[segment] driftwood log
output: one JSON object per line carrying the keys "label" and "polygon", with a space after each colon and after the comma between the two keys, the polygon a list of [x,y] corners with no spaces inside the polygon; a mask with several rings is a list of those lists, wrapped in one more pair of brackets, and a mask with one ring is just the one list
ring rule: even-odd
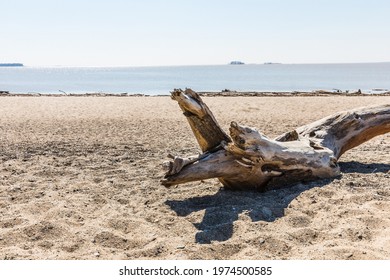
{"label": "driftwood log", "polygon": [[335,114],[281,135],[274,139],[270,139],[254,129],[232,122],[230,126],[230,138],[220,127],[210,110],[197,93],[190,89],[173,91],[171,97],[177,101],[187,119],[203,153],[201,155],[185,158],[171,156],[172,160],[164,163],[167,172],[161,183],[167,187],[188,182],[213,178],[218,178],[225,188],[237,190],[254,189],[261,191],[271,188],[275,188],[292,184],[302,181],[307,181],[322,178],[331,178],[340,175],[338,160],[344,152],[363,143],[376,136],[390,132],[390,104],[381,106],[362,108]]}

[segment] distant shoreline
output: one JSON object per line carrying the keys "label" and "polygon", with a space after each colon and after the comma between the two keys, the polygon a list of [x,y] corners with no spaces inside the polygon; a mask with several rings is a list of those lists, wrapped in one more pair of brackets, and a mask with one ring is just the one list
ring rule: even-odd
{"label": "distant shoreline", "polygon": [[[285,91],[281,92],[271,91],[235,91],[226,90],[217,92],[210,91],[202,92],[198,92],[200,96],[209,97],[284,97],[307,96],[390,96],[390,91],[387,91],[375,93],[367,93],[359,91],[343,91],[337,92],[321,90],[307,92],[309,91]],[[168,94],[161,94],[153,95],[137,93],[136,94],[126,93],[36,93],[32,92],[26,93],[14,93],[7,91],[0,91],[0,97],[70,97],[156,97],[171,96]]]}
{"label": "distant shoreline", "polygon": [[19,63],[0,63],[0,67],[23,67],[24,65],[25,64]]}
{"label": "distant shoreline", "polygon": [[[222,66],[226,66],[235,65],[230,63],[203,64],[176,64],[168,65],[170,64],[154,65],[92,65],[63,65],[59,64],[51,65],[39,64],[25,65],[22,63],[0,63],[1,64],[19,64],[24,67],[31,68],[161,68],[184,67],[207,67]],[[376,61],[372,62],[366,61],[361,62],[300,62],[245,62],[241,62],[244,63],[239,65],[251,66],[272,65],[285,65],[289,66],[294,65],[344,65],[369,64],[389,64],[390,61]]]}

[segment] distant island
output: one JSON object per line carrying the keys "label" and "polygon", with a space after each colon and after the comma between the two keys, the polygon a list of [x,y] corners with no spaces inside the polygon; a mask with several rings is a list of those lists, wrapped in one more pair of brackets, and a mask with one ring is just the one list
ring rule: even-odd
{"label": "distant island", "polygon": [[282,63],[268,62],[263,63],[266,65],[278,64],[282,64]]}
{"label": "distant island", "polygon": [[230,65],[242,65],[246,63],[239,61],[238,61],[232,61],[231,60]]}
{"label": "distant island", "polygon": [[0,63],[0,67],[22,67],[25,66],[21,63]]}

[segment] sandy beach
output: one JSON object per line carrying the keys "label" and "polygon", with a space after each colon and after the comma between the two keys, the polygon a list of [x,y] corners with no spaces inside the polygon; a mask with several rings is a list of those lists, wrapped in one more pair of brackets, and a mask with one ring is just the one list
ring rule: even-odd
{"label": "sandy beach", "polygon": [[[0,259],[268,259],[390,259],[390,134],[379,136],[362,145],[347,152],[340,160],[342,175],[331,180],[322,180],[264,193],[226,191],[217,180],[190,183],[169,188],[159,185],[164,173],[161,166],[169,153],[182,156],[197,154],[199,150],[188,124],[177,104],[168,97],[48,97],[10,97],[0,97]],[[291,97],[203,97],[223,128],[227,131],[231,121],[254,127],[271,137],[337,112],[357,107],[390,103],[390,96],[297,96]]]}

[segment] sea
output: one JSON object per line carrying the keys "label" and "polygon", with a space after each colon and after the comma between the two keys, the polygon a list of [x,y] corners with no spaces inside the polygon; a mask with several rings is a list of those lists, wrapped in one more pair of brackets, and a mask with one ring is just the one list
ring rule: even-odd
{"label": "sea", "polygon": [[190,66],[140,67],[32,67],[28,66],[18,67],[0,67],[0,91],[7,91],[11,93],[50,94],[93,93],[167,95],[175,88],[191,88],[196,91],[203,92],[218,92],[226,90],[244,92],[252,91],[265,92],[286,92],[301,91],[308,92],[320,90],[350,92],[358,90],[367,93],[380,93],[390,90],[390,62],[384,63],[317,64],[258,64]]}

